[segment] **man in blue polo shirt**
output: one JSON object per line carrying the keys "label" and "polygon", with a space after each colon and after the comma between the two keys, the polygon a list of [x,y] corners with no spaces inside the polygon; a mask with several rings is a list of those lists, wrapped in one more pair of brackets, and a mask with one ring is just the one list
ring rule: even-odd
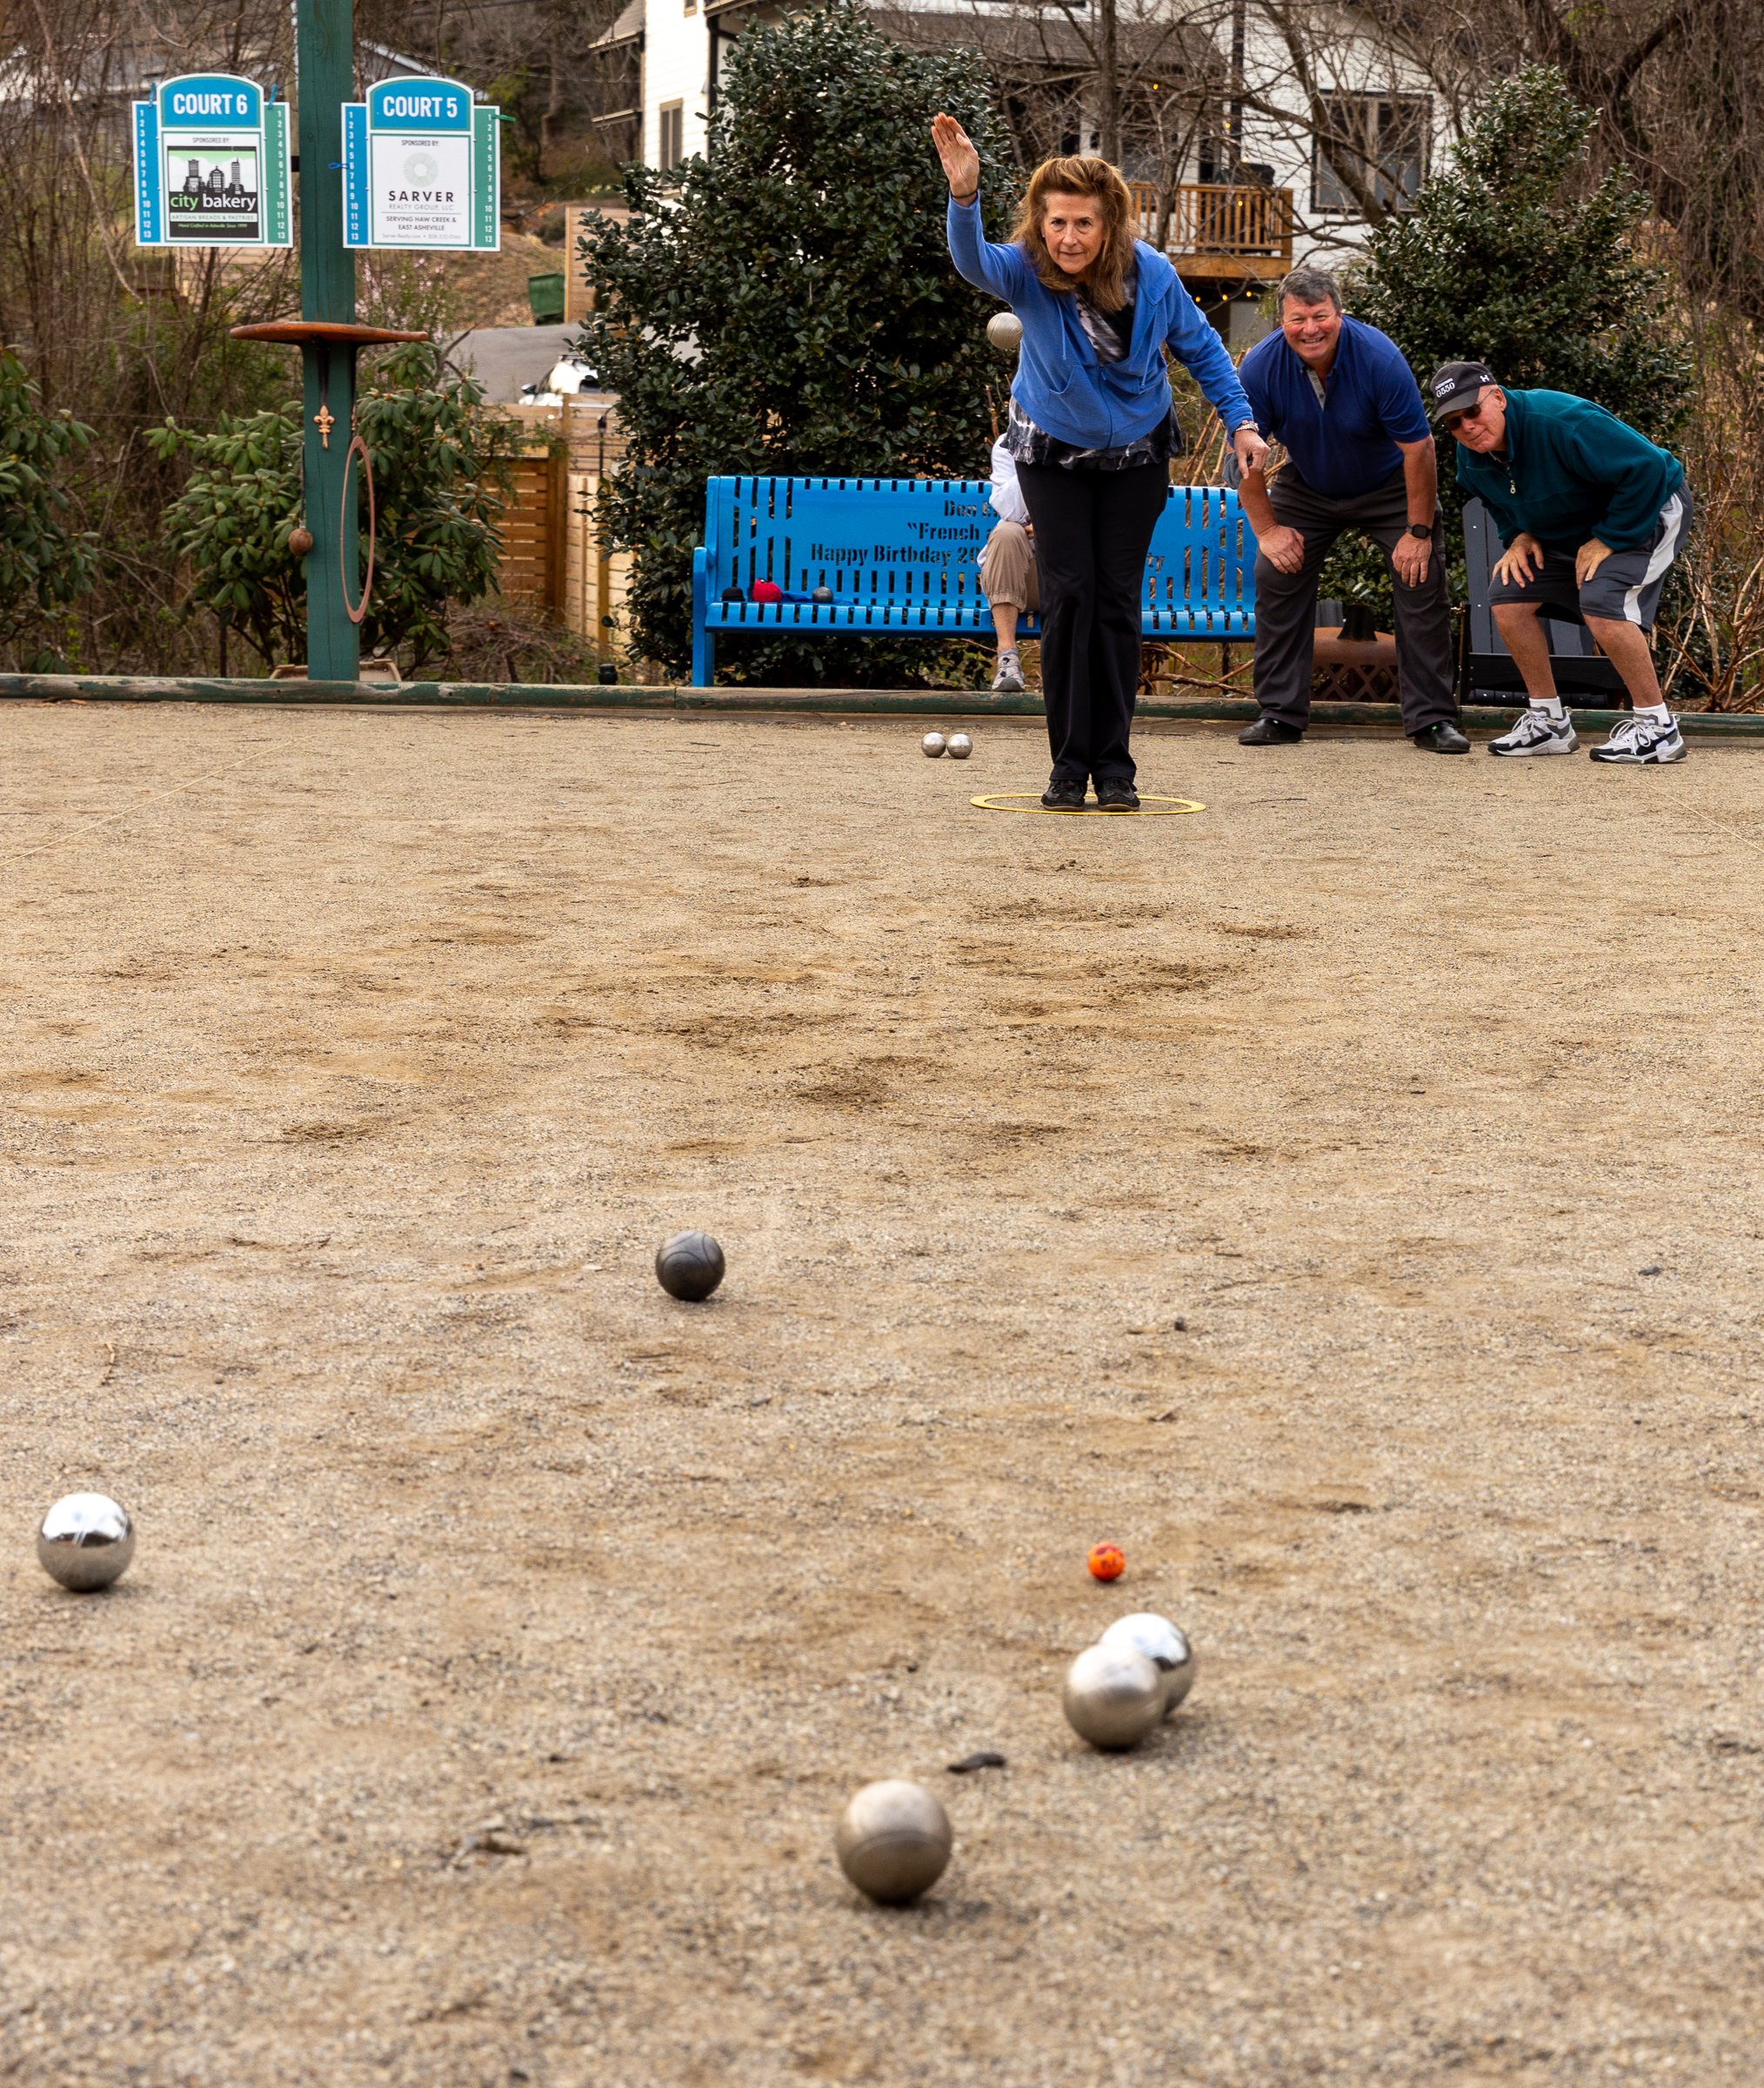
{"label": "man in blue polo shirt", "polygon": [[1376,329],[1344,315],[1335,279],[1321,270],[1301,268],[1284,278],[1276,298],[1281,327],[1245,357],[1239,374],[1263,436],[1285,444],[1289,460],[1270,486],[1260,469],[1243,477],[1241,502],[1258,538],[1254,691],[1262,715],[1239,736],[1246,746],[1297,742],[1308,724],[1318,574],[1328,551],[1346,530],[1359,530],[1381,545],[1393,569],[1399,686],[1405,729],[1418,749],[1440,753],[1467,753],[1470,743],[1457,726],[1448,600],[1434,443],[1418,385],[1395,345]]}

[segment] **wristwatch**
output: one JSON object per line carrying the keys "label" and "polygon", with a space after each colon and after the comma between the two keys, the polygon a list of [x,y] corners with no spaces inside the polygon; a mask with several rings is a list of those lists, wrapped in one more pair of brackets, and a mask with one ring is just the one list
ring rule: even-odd
{"label": "wristwatch", "polygon": [[1422,525],[1411,522],[1407,527],[1406,534],[1415,539],[1430,541],[1433,534],[1433,527],[1431,524]]}

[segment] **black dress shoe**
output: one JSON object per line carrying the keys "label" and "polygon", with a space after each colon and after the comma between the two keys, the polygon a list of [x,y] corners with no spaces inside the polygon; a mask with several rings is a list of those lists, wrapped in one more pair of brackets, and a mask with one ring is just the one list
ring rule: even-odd
{"label": "black dress shoe", "polygon": [[1471,751],[1471,742],[1456,725],[1448,720],[1441,720],[1411,735],[1413,745],[1421,751],[1446,754],[1463,754]]}
{"label": "black dress shoe", "polygon": [[1086,803],[1086,786],[1083,781],[1056,778],[1052,779],[1040,800],[1045,808],[1063,810],[1082,810]]}
{"label": "black dress shoe", "polygon": [[1132,780],[1121,778],[1099,780],[1096,784],[1096,800],[1099,809],[1118,809],[1136,810],[1139,808],[1140,800]]}
{"label": "black dress shoe", "polygon": [[1249,746],[1296,744],[1303,736],[1303,731],[1268,714],[1264,714],[1239,734],[1239,744]]}

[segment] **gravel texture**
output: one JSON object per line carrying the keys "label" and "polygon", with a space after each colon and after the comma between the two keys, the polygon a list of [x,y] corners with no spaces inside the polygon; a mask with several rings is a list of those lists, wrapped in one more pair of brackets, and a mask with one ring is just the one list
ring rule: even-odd
{"label": "gravel texture", "polygon": [[[982,813],[969,794],[1039,785],[1034,728],[983,724],[966,767],[919,756],[925,723],[10,706],[0,713],[0,862],[5,872],[0,1483],[0,2080],[36,2087],[769,2088],[801,2080],[923,2088],[1291,2088],[1293,2084],[1754,2084],[1764,2024],[1760,1094],[1764,756],[1714,746],[1662,773],[1423,757],[1388,738],[1253,753],[1205,726],[1142,733],[1142,785],[1206,800],[1193,819],[1079,820]],[[1187,1706],[1135,1755],[1089,1753],[1059,1717],[1064,1666],[1117,1614],[1163,1610],[1193,1634],[1201,1674]],[[930,1898],[899,1912],[859,1904],[832,1859],[833,1823],[859,1783],[919,1777],[950,1809],[956,1853]],[[64,1595],[35,1565],[34,1522],[57,1495],[111,1491],[137,1516],[136,1564],[109,1595]],[[658,1239],[689,1226],[719,1236],[730,1275],[707,1305],[671,1302],[650,1273]],[[1083,1569],[1102,1538],[1129,1562],[1111,1589]]]}

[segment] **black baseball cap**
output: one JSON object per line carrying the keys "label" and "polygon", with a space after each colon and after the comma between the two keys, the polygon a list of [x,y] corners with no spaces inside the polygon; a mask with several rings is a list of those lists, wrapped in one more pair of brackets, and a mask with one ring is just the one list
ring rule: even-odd
{"label": "black baseball cap", "polygon": [[1431,418],[1437,423],[1446,415],[1470,408],[1484,389],[1497,385],[1497,379],[1487,366],[1478,362],[1453,361],[1441,365],[1430,382],[1428,412]]}

